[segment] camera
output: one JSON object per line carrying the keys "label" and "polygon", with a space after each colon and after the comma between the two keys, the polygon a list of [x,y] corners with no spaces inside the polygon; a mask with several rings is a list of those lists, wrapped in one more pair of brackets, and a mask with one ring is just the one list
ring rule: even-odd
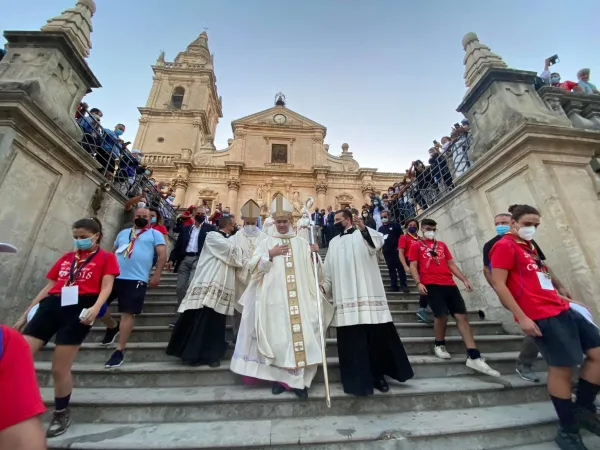
{"label": "camera", "polygon": [[437,140],[433,140],[433,144],[436,145],[438,144],[438,141]]}
{"label": "camera", "polygon": [[549,66],[553,65],[559,62],[560,62],[558,55],[559,54],[555,54],[547,59],[548,63]]}
{"label": "camera", "polygon": [[461,125],[459,123],[455,123],[454,126],[456,128],[461,128]]}

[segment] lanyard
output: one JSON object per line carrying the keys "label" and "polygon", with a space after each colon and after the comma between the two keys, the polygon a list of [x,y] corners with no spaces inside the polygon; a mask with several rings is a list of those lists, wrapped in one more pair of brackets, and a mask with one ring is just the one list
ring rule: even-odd
{"label": "lanyard", "polygon": [[79,251],[77,251],[74,258],[70,268],[69,277],[68,281],[64,284],[67,286],[72,286],[75,282],[78,277],[85,266],[87,266],[98,253],[100,249],[99,247],[98,249],[89,255],[85,260],[81,261]]}
{"label": "lanyard", "polygon": [[[436,240],[433,241],[434,243],[432,248],[431,249],[427,246],[426,242],[420,239],[419,240],[419,241],[424,248],[428,251],[430,256],[435,259],[437,265],[440,265],[438,254],[436,251],[438,245],[438,241]],[[432,260],[428,260],[426,268],[427,267],[428,267],[431,261]]]}
{"label": "lanyard", "polygon": [[151,227],[148,226],[143,229],[142,229],[140,233],[136,235],[135,233],[135,229],[133,228],[131,229],[130,240],[129,244],[126,249],[124,253],[125,258],[131,259],[135,242],[137,239]]}
{"label": "lanyard", "polygon": [[521,239],[513,234],[509,232],[505,235],[512,241],[514,245],[523,247],[524,250],[533,257],[540,270],[546,277],[551,278],[549,270],[545,263],[541,259],[537,250],[532,241],[527,242]]}

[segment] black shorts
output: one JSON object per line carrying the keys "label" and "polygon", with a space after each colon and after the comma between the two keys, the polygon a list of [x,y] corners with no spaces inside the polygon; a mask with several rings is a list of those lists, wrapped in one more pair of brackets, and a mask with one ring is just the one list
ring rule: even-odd
{"label": "black shorts", "polygon": [[460,291],[457,286],[429,284],[425,286],[427,290],[427,301],[435,317],[447,317],[449,314],[453,316],[457,314],[466,314],[466,307]]}
{"label": "black shorts", "polygon": [[90,308],[97,302],[98,294],[94,295],[80,295],[78,299],[78,304],[61,307],[61,295],[51,295],[41,300],[37,311],[30,322],[25,327],[23,334],[29,336],[39,339],[47,343],[55,335],[55,345],[81,345],[92,327],[81,323],[79,316],[84,308]]}
{"label": "black shorts", "polygon": [[147,287],[147,283],[140,281],[133,280],[115,279],[114,282],[112,291],[107,300],[107,304],[109,304],[116,298],[118,301],[118,311],[121,313],[127,313],[135,315],[140,314],[142,311]]}
{"label": "black shorts", "polygon": [[553,317],[535,320],[542,334],[541,338],[536,336],[535,341],[544,359],[549,366],[573,367],[582,364],[584,353],[591,349],[600,347],[600,332],[597,328],[576,311],[568,309]]}

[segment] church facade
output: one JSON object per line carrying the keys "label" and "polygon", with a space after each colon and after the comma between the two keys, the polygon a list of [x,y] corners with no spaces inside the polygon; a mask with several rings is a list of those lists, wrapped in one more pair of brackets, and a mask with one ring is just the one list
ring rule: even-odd
{"label": "church facade", "polygon": [[173,62],[167,62],[162,52],[153,68],[154,74],[153,83],[146,106],[139,108],[141,114],[140,125],[133,147],[143,151],[145,164],[153,168],[155,180],[168,182],[176,191],[176,203],[185,206],[207,202],[212,209],[220,202],[235,214],[247,200],[254,199],[261,207],[261,215],[265,216],[273,198],[280,192],[295,206],[295,217],[299,216],[307,197],[313,197],[318,208],[341,208],[348,205],[359,208],[368,201],[370,194],[384,191],[405,174],[397,173],[382,173],[373,168],[361,168],[349,150],[348,144],[343,144],[341,153],[338,157],[329,153],[329,146],[325,143],[326,127],[286,107],[284,95],[278,94],[272,107],[236,120],[231,123],[233,135],[225,149],[217,150],[214,145],[214,137],[219,120],[222,116],[222,100],[218,94],[212,56],[209,50],[207,33],[203,32],[184,52],[180,52]]}

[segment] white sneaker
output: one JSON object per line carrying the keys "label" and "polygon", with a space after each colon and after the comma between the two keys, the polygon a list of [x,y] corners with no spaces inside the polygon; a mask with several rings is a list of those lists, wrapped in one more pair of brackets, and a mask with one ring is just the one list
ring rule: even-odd
{"label": "white sneaker", "polygon": [[451,355],[447,352],[445,345],[436,345],[434,348],[435,356],[436,356],[441,359],[451,359]]}
{"label": "white sneaker", "polygon": [[468,357],[466,362],[466,366],[474,370],[490,376],[497,377],[501,376],[499,372],[493,369],[487,364],[483,358],[472,359]]}

